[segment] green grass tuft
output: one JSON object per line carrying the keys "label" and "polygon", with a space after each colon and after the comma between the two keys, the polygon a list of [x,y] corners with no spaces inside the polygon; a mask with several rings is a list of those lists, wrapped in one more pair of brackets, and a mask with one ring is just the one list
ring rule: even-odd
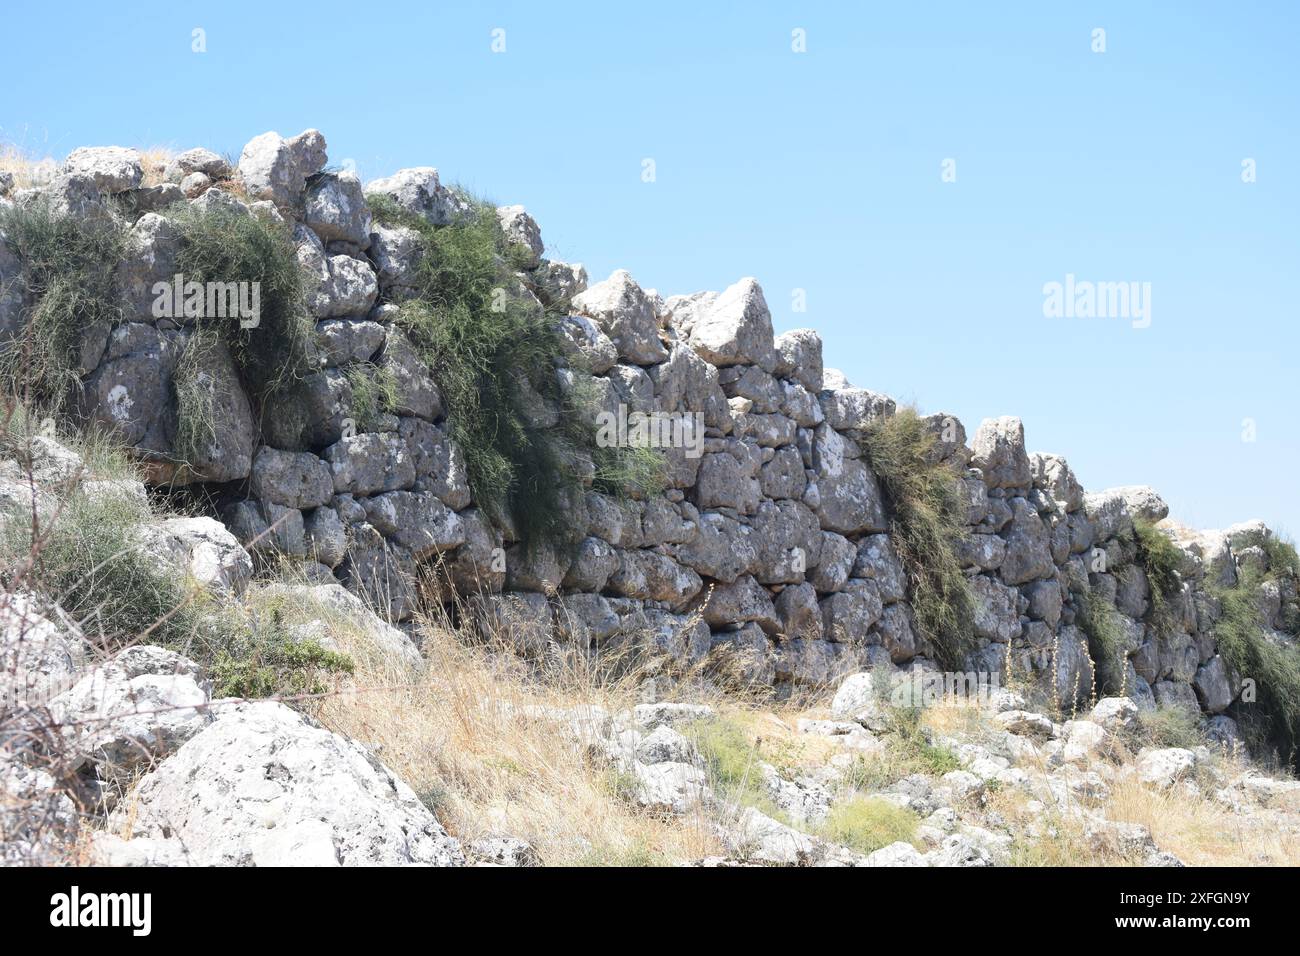
{"label": "green grass tuft", "polygon": [[278,396],[290,397],[294,383],[314,370],[314,326],[306,308],[301,274],[294,244],[286,227],[265,217],[222,206],[197,207],[177,203],[164,214],[177,225],[183,240],[177,266],[188,282],[259,283],[260,311],[257,327],[243,328],[237,318],[205,317],[200,323],[214,328],[228,346],[243,383],[255,403],[264,404]]}
{"label": "green grass tuft", "polygon": [[1139,518],[1134,524],[1134,533],[1137,546],[1137,560],[1147,577],[1151,601],[1150,621],[1159,633],[1164,634],[1172,630],[1175,603],[1181,592],[1182,585],[1178,570],[1181,560],[1180,552],[1171,539],[1151,522]]}
{"label": "green grass tuft", "polygon": [[1103,695],[1122,695],[1127,692],[1127,650],[1125,644],[1126,635],[1120,623],[1118,611],[1096,588],[1071,590],[1077,614],[1076,622],[1087,637],[1089,653],[1095,663],[1097,671],[1097,691]]}
{"label": "green grass tuft", "polygon": [[910,581],[910,600],[920,632],[933,643],[939,663],[951,670],[961,670],[967,655],[975,649],[973,596],[952,545],[963,531],[956,475],[949,466],[933,460],[934,435],[913,408],[902,408],[894,415],[872,423],[864,430],[864,442],[873,471],[879,480],[891,522],[891,538]]}
{"label": "green grass tuft", "polygon": [[1241,677],[1254,681],[1256,701],[1237,703],[1234,712],[1253,751],[1275,750],[1280,763],[1295,765],[1300,744],[1300,646],[1271,632],[1263,618],[1258,590],[1266,578],[1257,571],[1242,569],[1236,587],[1215,589],[1212,593],[1220,601],[1221,613],[1213,631],[1220,654]]}
{"label": "green grass tuft", "polygon": [[344,370],[353,394],[352,409],[358,428],[363,431],[373,429],[380,415],[392,413],[399,403],[399,392],[396,377],[390,368],[367,362],[349,364]]}
{"label": "green grass tuft", "polygon": [[90,336],[104,335],[121,317],[115,270],[126,249],[125,223],[110,214],[83,220],[59,214],[45,197],[0,208],[0,232],[15,255],[23,262],[25,279],[32,302],[23,332],[10,342],[0,342],[0,369],[9,390],[20,392],[55,411],[63,407],[79,381],[83,345]]}
{"label": "green grass tuft", "polygon": [[764,761],[759,752],[759,741],[752,742],[742,726],[724,717],[715,716],[692,722],[684,731],[684,735],[693,741],[703,759],[711,788],[739,807],[753,807],[767,815],[779,819],[783,817],[767,796],[759,764]]}
{"label": "green grass tuft", "polygon": [[0,565],[10,569],[21,567],[34,555],[33,582],[79,622],[90,636],[107,647],[125,643],[148,631],[154,635],[154,642],[163,643],[188,631],[195,619],[185,582],[174,573],[167,573],[141,549],[136,537],[139,527],[151,517],[146,504],[126,494],[88,494],[74,489],[62,503],[62,508],[50,524],[34,531],[31,522],[16,514],[0,523]]}
{"label": "green grass tuft", "polygon": [[1199,714],[1188,707],[1174,705],[1160,707],[1155,710],[1140,712],[1133,730],[1129,733],[1137,745],[1146,747],[1191,749],[1206,743],[1206,738]]}
{"label": "green grass tuft", "polygon": [[896,842],[910,842],[914,839],[919,820],[915,813],[880,798],[853,797],[832,807],[826,819],[819,828],[819,834],[826,839],[862,853],[870,853]]}

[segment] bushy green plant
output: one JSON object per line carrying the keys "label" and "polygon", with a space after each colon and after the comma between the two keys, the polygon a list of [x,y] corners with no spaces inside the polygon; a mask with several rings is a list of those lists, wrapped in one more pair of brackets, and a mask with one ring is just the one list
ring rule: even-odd
{"label": "bushy green plant", "polygon": [[122,317],[115,273],[126,247],[125,223],[106,210],[102,215],[83,218],[64,215],[44,197],[0,207],[0,231],[11,250],[23,262],[26,287],[32,302],[22,334],[0,346],[0,372],[9,388],[58,411],[78,381],[84,344],[89,336],[102,335]]}
{"label": "bushy green plant", "polygon": [[1181,579],[1177,571],[1182,559],[1171,538],[1145,519],[1135,520],[1134,527],[1138,563],[1144,572],[1148,582],[1151,602],[1150,621],[1160,634],[1167,633],[1172,629],[1175,603],[1181,591]]}
{"label": "bushy green plant", "polygon": [[350,657],[327,649],[314,639],[294,640],[272,622],[252,632],[242,633],[227,645],[218,649],[211,666],[216,697],[262,698],[276,696],[320,695],[330,689],[330,678],[354,672],[354,663]]}
{"label": "bushy green plant", "polygon": [[922,724],[920,708],[895,707],[887,711],[888,734],[892,737],[891,744],[900,749],[904,756],[914,761],[917,771],[937,776],[959,769],[961,765],[955,753],[947,747],[933,743]]}
{"label": "bushy green plant", "polygon": [[17,514],[0,523],[0,560],[7,569],[30,567],[28,583],[50,596],[97,640],[109,646],[125,643],[147,633],[157,642],[166,642],[188,632],[194,623],[194,611],[184,580],[163,568],[144,551],[137,536],[141,525],[149,519],[148,505],[127,494],[88,494],[76,489],[62,502],[58,513],[39,526]]}
{"label": "bushy green plant", "polygon": [[264,403],[277,396],[289,397],[294,383],[314,369],[314,327],[305,304],[302,277],[294,245],[286,226],[269,218],[215,203],[204,207],[181,203],[167,209],[166,216],[177,224],[182,240],[177,265],[187,282],[257,283],[259,288],[259,314],[256,326],[245,328],[237,318],[204,317],[200,323],[215,329],[228,347],[242,381],[255,402]]}
{"label": "bushy green plant", "polygon": [[1259,589],[1265,578],[1257,570],[1241,569],[1236,587],[1215,589],[1213,593],[1220,605],[1220,616],[1213,629],[1219,653],[1239,676],[1254,681],[1256,700],[1237,705],[1237,716],[1254,750],[1274,749],[1282,763],[1295,764],[1300,743],[1300,649],[1293,640],[1284,640],[1270,632],[1262,613]]}
{"label": "bushy green plant", "polygon": [[862,853],[870,853],[896,842],[910,842],[914,839],[919,820],[915,813],[881,798],[854,797],[834,805],[819,829],[819,834],[831,841]]}
{"label": "bushy green plant", "polygon": [[960,670],[967,655],[975,648],[973,595],[952,546],[963,531],[960,500],[954,472],[934,456],[935,436],[913,408],[901,408],[895,415],[870,423],[862,434],[872,470],[878,478],[891,524],[891,538],[909,579],[911,604],[921,633],[932,642],[940,663],[952,670]]}
{"label": "bushy green plant", "polygon": [[1190,707],[1174,705],[1160,707],[1154,710],[1140,712],[1131,734],[1136,744],[1149,747],[1190,749],[1205,743],[1206,737],[1201,724],[1200,715]]}
{"label": "bushy green plant", "polygon": [[1083,631],[1088,642],[1089,653],[1096,667],[1096,686],[1099,693],[1120,695],[1127,691],[1127,670],[1126,637],[1117,609],[1093,587],[1073,589],[1072,595],[1076,613],[1076,622]]}
{"label": "bushy green plant", "polygon": [[1276,535],[1269,535],[1263,541],[1262,548],[1265,552],[1268,566],[1267,576],[1272,580],[1285,576],[1300,578],[1300,557],[1293,543]]}
{"label": "bushy green plant", "polygon": [[[515,274],[522,264],[519,251],[505,239],[492,206],[476,200],[458,220],[438,228],[401,210],[386,197],[367,197],[378,221],[415,228],[423,246],[415,279],[416,298],[402,302],[397,321],[431,371],[447,405],[449,429],[465,455],[467,474],[477,503],[495,522],[511,524],[527,544],[563,541],[573,533],[565,518],[564,504],[582,487],[584,474],[595,468],[598,486],[613,490],[618,483],[632,481],[641,489],[654,488],[654,464],[649,455],[596,448],[594,412],[582,383],[587,373],[567,357],[559,327],[522,288]],[[567,368],[567,383],[559,372]]]}

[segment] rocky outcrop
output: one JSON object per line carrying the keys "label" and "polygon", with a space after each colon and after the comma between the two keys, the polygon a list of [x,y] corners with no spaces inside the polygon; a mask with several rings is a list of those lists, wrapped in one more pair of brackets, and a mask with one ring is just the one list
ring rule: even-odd
{"label": "rocky outcrop", "polygon": [[110,818],[107,828],[120,836],[171,841],[182,847],[191,865],[462,865],[464,853],[412,791],[360,745],[317,726],[281,703],[263,702],[222,707],[212,721],[145,778],[135,795],[132,809]]}

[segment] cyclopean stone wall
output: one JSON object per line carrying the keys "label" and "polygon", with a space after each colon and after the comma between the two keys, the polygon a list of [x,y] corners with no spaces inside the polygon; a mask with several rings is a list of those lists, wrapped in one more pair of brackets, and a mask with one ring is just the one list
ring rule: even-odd
{"label": "cyclopean stone wall", "polygon": [[[377,192],[436,225],[451,221],[463,204],[430,167],[407,169],[364,186],[347,172],[326,172],[326,141],[313,129],[289,140],[266,132],[245,146],[236,169],[206,149],[183,152],[162,169],[164,184],[144,188],[140,154],[116,147],[76,150],[41,190],[74,216],[97,216],[110,195],[132,211],[131,252],[119,271],[124,316],[115,327],[85,330],[83,415],[111,427],[150,462],[156,481],[203,481],[223,521],[250,550],[304,558],[314,577],[339,580],[402,621],[414,612],[419,571],[437,568],[475,612],[496,621],[523,648],[644,646],[783,689],[822,684],[871,664],[905,665],[932,656],[916,630],[880,489],[860,441],[860,428],[896,411],[893,399],[853,385],[823,362],[821,340],[811,329],[775,335],[761,287],[748,277],[723,290],[662,298],[621,270],[591,286],[583,267],[546,259],[538,226],[519,205],[498,210],[506,234],[528,252],[522,283],[545,306],[572,299],[563,331],[595,372],[601,405],[608,412],[697,412],[705,429],[698,457],[679,447],[667,451],[669,490],[648,500],[620,502],[592,491],[571,504],[575,548],[526,550],[476,510],[434,379],[390,320],[411,285],[419,245],[414,230],[377,225],[362,197]],[[1127,636],[1128,692],[1142,704],[1185,703],[1221,715],[1240,688],[1208,636],[1217,611],[1201,583],[1232,581],[1241,562],[1264,562],[1262,523],[1198,534],[1170,526],[1183,556],[1183,592],[1172,636],[1146,626],[1152,600],[1131,535],[1134,518],[1164,519],[1168,508],[1150,488],[1130,487],[1085,494],[1063,457],[1028,452],[1018,418],[987,419],[970,438],[952,415],[929,415],[940,455],[955,464],[966,499],[966,533],[956,546],[977,600],[980,649],[969,663],[973,669],[1049,688],[1065,706],[1092,693],[1093,670],[1070,590],[1094,587],[1114,602]],[[219,351],[201,380],[217,400],[216,432],[186,474],[172,464],[177,421],[171,378],[189,332],[182,321],[152,317],[153,286],[177,272],[178,231],[159,211],[180,200],[234,206],[290,223],[316,321],[320,356],[302,407],[311,451],[291,451],[279,417],[257,422],[228,356]],[[397,412],[356,433],[347,366],[358,361],[384,365],[398,382]],[[20,283],[0,282],[0,332],[13,331],[26,304]],[[1294,581],[1264,598],[1274,624],[1295,596]],[[0,244],[0,280],[21,277],[21,264]],[[19,203],[36,191],[0,190]],[[1231,736],[1231,718],[1219,717],[1215,728]]]}

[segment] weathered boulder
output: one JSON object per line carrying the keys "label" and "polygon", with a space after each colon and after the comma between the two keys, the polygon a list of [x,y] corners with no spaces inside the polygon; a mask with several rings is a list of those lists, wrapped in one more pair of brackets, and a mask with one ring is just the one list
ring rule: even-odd
{"label": "weathered boulder", "polygon": [[1032,484],[1033,474],[1025,447],[1023,424],[1019,418],[1006,416],[1000,418],[983,420],[973,440],[971,465],[980,469],[989,488],[1027,488]]}
{"label": "weathered boulder", "polygon": [[1084,491],[1066,460],[1062,456],[1046,453],[1031,453],[1030,458],[1031,469],[1035,486],[1046,490],[1065,512],[1078,511],[1083,505]]}
{"label": "weathered boulder", "polygon": [[128,811],[115,811],[108,824],[111,831],[129,826],[133,835],[180,838],[194,865],[462,865],[463,853],[413,791],[359,744],[323,729],[279,702],[260,702],[220,708],[215,720],[143,779]]}
{"label": "weathered boulder", "polygon": [[51,723],[64,728],[65,742],[78,763],[92,763],[101,779],[124,785],[136,773],[169,755],[214,719],[208,708],[211,688],[197,664],[174,652],[159,647],[142,645],[125,649],[50,702]]}
{"label": "weathered boulder", "polygon": [[338,241],[352,243],[362,251],[369,246],[372,225],[371,216],[363,195],[361,184],[353,172],[318,174],[309,179],[303,199],[304,209],[303,222],[325,242]]}
{"label": "weathered boulder", "polygon": [[164,169],[164,178],[170,183],[179,183],[191,174],[200,173],[212,180],[222,180],[230,177],[232,170],[229,164],[222,156],[208,149],[199,147],[187,150],[171,158]]}
{"label": "weathered boulder", "polygon": [[437,170],[431,167],[418,167],[400,170],[391,176],[371,181],[365,187],[364,191],[367,196],[374,194],[384,196],[404,211],[421,217],[433,225],[445,225],[470,211],[469,203],[454,191],[441,185]]}
{"label": "weathered boulder", "polygon": [[466,541],[466,533],[458,516],[431,493],[399,490],[376,495],[365,500],[364,505],[367,521],[389,539],[402,547],[418,560],[456,548]]}
{"label": "weathered boulder", "polygon": [[699,612],[710,626],[720,628],[735,624],[755,622],[768,634],[776,634],[781,629],[770,593],[750,575],[746,574],[729,583],[715,585],[701,593],[697,603]]}
{"label": "weathered boulder", "polygon": [[79,175],[89,177],[100,191],[107,194],[121,193],[139,186],[143,177],[143,170],[139,151],[131,148],[112,146],[102,147],[81,147],[72,151],[62,165],[61,172],[66,175]]}
{"label": "weathered boulder", "polygon": [[395,434],[367,432],[344,438],[325,449],[321,456],[331,469],[335,492],[368,495],[378,492],[399,490],[410,487],[415,482],[415,465],[408,444]]}
{"label": "weathered boulder", "polygon": [[219,593],[239,595],[252,577],[253,569],[251,557],[236,537],[220,522],[207,516],[166,518],[140,527],[138,533],[142,551],[156,562],[166,573],[188,575],[196,582]]}
{"label": "weathered boulder", "polygon": [[238,171],[250,195],[255,198],[270,200],[280,207],[292,207],[300,198],[308,177],[320,171],[327,161],[326,143],[319,131],[312,129],[286,140],[277,133],[269,132],[257,136],[244,146],[238,164]]}
{"label": "weathered boulder", "polygon": [[664,361],[669,353],[658,337],[658,323],[652,303],[626,270],[617,270],[607,279],[587,289],[572,299],[571,306],[574,311],[595,321],[615,345],[621,358],[634,364],[651,365]]}
{"label": "weathered boulder", "polygon": [[1180,748],[1166,748],[1144,751],[1139,755],[1136,768],[1140,780],[1145,783],[1163,789],[1167,789],[1191,772],[1196,763],[1196,756],[1192,751]]}
{"label": "weathered boulder", "polygon": [[1004,643],[1020,636],[1022,632],[1018,611],[1018,592],[987,575],[976,575],[970,581],[975,610],[974,625],[975,633],[981,638]]}
{"label": "weathered boulder", "polygon": [[507,241],[521,258],[521,265],[526,268],[535,268],[539,263],[544,249],[539,226],[522,205],[497,206],[496,213],[502,232]]}
{"label": "weathered boulder", "polygon": [[822,339],[814,329],[796,329],[778,335],[773,343],[779,357],[774,374],[797,381],[812,393],[820,392],[823,387]]}
{"label": "weathered boulder", "polygon": [[820,602],[823,619],[823,635],[827,640],[844,643],[865,644],[871,628],[881,618],[883,607],[875,581],[854,579],[841,591],[831,595]]}
{"label": "weathered boulder", "polygon": [[329,465],[312,453],[283,451],[264,445],[253,459],[249,482],[250,491],[256,498],[293,508],[313,508],[328,502],[335,492],[333,476]]}
{"label": "weathered boulder", "polygon": [[73,844],[78,835],[81,823],[77,807],[49,772],[27,764],[16,754],[4,748],[0,753],[0,865],[47,866],[66,865],[73,854]]}
{"label": "weathered boulder", "polygon": [[888,527],[879,486],[874,474],[861,460],[844,458],[838,465],[819,474],[817,484],[820,495],[820,502],[816,510],[823,529],[846,535],[886,531]]}
{"label": "weathered boulder", "polygon": [[[143,322],[128,322],[116,327],[109,336],[104,356],[95,369],[84,381],[79,397],[80,412],[89,422],[110,430],[125,444],[157,456],[170,456],[173,450],[176,416],[173,408],[172,377],[186,341],[181,333],[161,331]],[[253,443],[248,442],[249,463]]]}
{"label": "weathered boulder", "polygon": [[610,339],[594,321],[584,316],[566,316],[559,321],[559,327],[564,337],[563,341],[571,347],[571,354],[582,358],[592,374],[599,375],[610,371],[618,362],[618,350]]}
{"label": "weathered boulder", "polygon": [[403,226],[387,226],[372,222],[367,253],[375,267],[380,287],[390,300],[397,301],[410,296],[416,279],[416,271],[423,253],[420,235],[415,229]]}
{"label": "weathered boulder", "polygon": [[774,608],[779,624],[779,632],[790,638],[800,638],[810,640],[820,640],[823,636],[823,620],[815,589],[810,583],[786,586],[775,599]]}
{"label": "weathered boulder", "polygon": [[1005,533],[1006,549],[1000,568],[1000,576],[1006,584],[1020,584],[1052,574],[1055,569],[1051,551],[1051,542],[1049,530],[1032,506],[1025,499],[1017,497],[1011,500],[1012,522]]}
{"label": "weathered boulder", "polygon": [[539,299],[545,306],[554,308],[565,307],[576,296],[587,289],[588,275],[582,264],[543,259],[532,274],[533,288]]}
{"label": "weathered boulder", "polygon": [[29,594],[19,591],[0,594],[0,714],[41,705],[74,683],[87,655],[85,642],[70,621],[63,620],[60,612]]}
{"label": "weathered boulder", "polygon": [[896,402],[888,396],[865,389],[853,387],[825,388],[819,393],[819,400],[827,425],[833,429],[848,431],[861,430],[875,421],[892,416],[896,409]]}
{"label": "weathered boulder", "polygon": [[771,317],[760,286],[755,279],[745,278],[724,290],[693,322],[687,338],[689,344],[703,359],[716,366],[728,366],[738,364],[753,364],[768,372],[776,371],[778,360],[773,340]]}
{"label": "weathered boulder", "polygon": [[377,322],[357,319],[326,319],[316,323],[316,337],[321,356],[327,366],[339,366],[354,362],[366,362],[372,359],[385,342],[386,328]]}

